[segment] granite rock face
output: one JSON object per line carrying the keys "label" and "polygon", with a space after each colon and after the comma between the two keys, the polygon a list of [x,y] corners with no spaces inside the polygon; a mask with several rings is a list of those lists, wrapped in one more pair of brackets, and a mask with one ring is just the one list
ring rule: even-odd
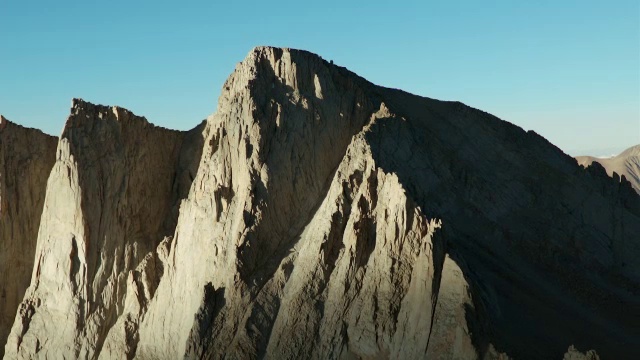
{"label": "granite rock face", "polygon": [[58,147],[58,157],[48,184],[31,285],[19,309],[6,348],[7,358],[60,357],[91,359],[257,358],[414,359],[549,359],[583,355],[574,349],[592,349],[605,358],[640,358],[637,321],[640,317],[640,199],[628,182],[611,179],[601,167],[584,168],[540,136],[460,103],[438,101],[375,85],[306,51],[261,47],[254,49],[225,82],[216,113],[188,134],[156,128],[127,111],[76,101]]}
{"label": "granite rock face", "polygon": [[624,177],[628,181],[631,183],[636,192],[640,193],[640,144],[627,149],[618,155],[610,158],[598,158],[590,156],[578,156],[576,159],[580,165],[589,166],[595,162],[599,163],[606,171],[609,176],[620,178]]}
{"label": "granite rock face", "polygon": [[[45,196],[47,179],[55,161],[56,138],[45,134],[38,130],[21,127],[0,116],[0,288],[0,343],[4,344],[10,331],[19,304],[30,282],[34,261],[37,237]],[[4,352],[4,346],[0,351],[0,357]]]}
{"label": "granite rock face", "polygon": [[[94,358],[99,354],[109,331],[116,322],[125,305],[125,295],[131,273],[154,251],[164,237],[173,234],[180,199],[197,171],[192,146],[183,146],[184,137],[195,135],[158,128],[123,108],[98,106],[74,98],[69,116],[55,154],[55,164],[49,178],[37,245],[31,284],[19,308],[5,349],[7,358]],[[181,157],[183,150],[193,156]]]}
{"label": "granite rock face", "polygon": [[[418,358],[423,357],[464,358],[512,356],[516,358],[561,358],[570,344],[599,348],[606,354],[622,355],[638,350],[634,322],[609,307],[612,301],[633,308],[639,300],[632,290],[638,275],[638,234],[640,230],[638,197],[628,197],[629,184],[614,183],[601,172],[587,171],[541,137],[464,105],[427,99],[373,85],[306,52],[259,47],[240,64],[225,85],[196,180],[181,215],[164,276],[140,326],[137,357],[242,358]],[[620,333],[619,343],[629,345],[623,352],[596,334],[611,329]],[[199,249],[210,249],[196,258],[192,254]],[[619,287],[612,273],[624,279]]]}

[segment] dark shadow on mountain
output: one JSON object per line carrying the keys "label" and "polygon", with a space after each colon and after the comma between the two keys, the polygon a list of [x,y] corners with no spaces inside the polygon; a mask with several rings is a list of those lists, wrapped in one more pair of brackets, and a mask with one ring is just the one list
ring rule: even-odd
{"label": "dark shadow on mountain", "polygon": [[188,197],[192,183],[195,178],[199,168],[204,147],[205,136],[206,120],[203,120],[199,125],[185,133],[182,142],[176,162],[172,188],[172,202],[173,206],[165,222],[165,227],[167,232],[167,236],[172,236],[177,224],[181,202]]}
{"label": "dark shadow on mountain", "polygon": [[204,287],[203,291],[203,295],[200,306],[194,317],[194,322],[185,347],[185,359],[200,359],[209,358],[204,355],[211,346],[214,319],[226,304],[225,293],[225,288],[215,289],[211,283],[207,283]]}
{"label": "dark shadow on mountain", "polygon": [[624,270],[625,250],[637,251],[629,242],[637,241],[640,233],[640,199],[628,184],[582,168],[571,158],[540,136],[457,102],[443,102],[420,97],[396,90],[377,88],[395,117],[377,120],[366,133],[375,161],[384,171],[397,174],[409,197],[415,200],[428,218],[440,218],[448,231],[448,244],[456,250],[448,252],[454,261],[468,265],[464,274],[472,289],[476,309],[469,309],[467,318],[477,347],[486,354],[490,345],[516,359],[542,359],[561,358],[571,344],[581,349],[594,349],[604,358],[628,359],[640,358],[640,338],[637,325],[640,319],[640,299],[627,289],[612,285],[610,278],[614,274],[637,286],[637,282]]}

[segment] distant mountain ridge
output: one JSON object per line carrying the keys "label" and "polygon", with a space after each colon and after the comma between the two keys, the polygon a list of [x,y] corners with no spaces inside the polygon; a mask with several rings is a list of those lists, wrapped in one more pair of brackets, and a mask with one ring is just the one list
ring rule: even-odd
{"label": "distant mountain ridge", "polygon": [[589,166],[594,162],[596,162],[603,166],[609,176],[614,176],[615,172],[619,177],[624,176],[628,180],[636,191],[640,194],[640,144],[630,147],[614,157],[601,158],[590,156],[577,156],[576,159],[580,165]]}

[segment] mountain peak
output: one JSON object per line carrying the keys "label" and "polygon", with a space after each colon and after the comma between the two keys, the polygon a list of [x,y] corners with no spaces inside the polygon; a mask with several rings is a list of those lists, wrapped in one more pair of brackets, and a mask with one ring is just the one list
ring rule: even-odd
{"label": "mountain peak", "polygon": [[610,176],[614,177],[616,173],[620,178],[624,177],[636,191],[640,194],[640,144],[628,148],[616,156],[606,158],[602,158],[590,156],[578,156],[575,158],[578,163],[579,164],[585,167],[596,167],[600,168]]}

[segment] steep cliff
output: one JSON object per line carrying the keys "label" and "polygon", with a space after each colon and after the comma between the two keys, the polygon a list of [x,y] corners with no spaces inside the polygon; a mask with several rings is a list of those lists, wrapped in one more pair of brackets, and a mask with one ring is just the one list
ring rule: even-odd
{"label": "steep cliff", "polygon": [[[45,196],[47,179],[55,161],[56,138],[45,134],[38,130],[25,128],[12,123],[0,115],[0,275],[0,336],[0,344],[4,344],[11,328],[19,304],[30,282],[34,261],[37,237]],[[4,347],[0,351],[0,357],[4,352]]]}
{"label": "steep cliff", "polygon": [[[183,140],[187,135],[202,144],[202,125],[195,130],[196,134],[189,134],[158,128],[122,108],[97,106],[75,99],[57,149],[56,161],[48,181],[45,204],[39,231],[31,284],[20,307],[6,346],[6,355],[10,358],[29,358],[38,357],[95,358],[100,351],[107,334],[122,311],[129,272],[137,267],[156,247],[164,237],[173,233],[180,200],[197,170],[198,152],[194,153],[192,146],[183,146]],[[182,157],[182,149],[193,156]]]}
{"label": "steep cliff", "polygon": [[[443,102],[377,86],[306,51],[262,47],[254,49],[225,82],[216,113],[192,133],[198,141],[185,140],[182,134],[154,128],[126,111],[76,102],[59,145],[58,159],[49,181],[32,284],[19,311],[6,350],[9,357],[62,356],[85,358],[281,358],[424,358],[461,359],[494,358],[541,359],[579,356],[579,351],[594,349],[605,358],[640,358],[637,321],[640,317],[640,199],[628,182],[609,178],[601,167],[584,168],[541,137],[458,102]],[[188,167],[188,177],[175,174]]]}
{"label": "steep cliff", "polygon": [[[187,357],[351,358],[436,356],[470,358],[508,353],[518,358],[561,357],[571,343],[615,355],[639,352],[634,325],[624,312],[610,307],[612,302],[637,309],[638,298],[627,284],[638,276],[638,241],[640,209],[637,196],[628,196],[629,183],[614,183],[602,173],[582,170],[575,162],[541,137],[459,103],[440,102],[373,85],[306,52],[261,47],[250,53],[226,82],[196,180],[180,217],[165,273],[140,328],[137,358]],[[604,341],[598,334],[614,331],[620,337]],[[463,262],[466,272],[457,269]],[[444,266],[447,251],[451,256]]]}
{"label": "steep cliff", "polygon": [[608,158],[600,158],[589,156],[578,156],[576,159],[580,165],[589,166],[594,162],[598,163],[603,167],[604,167],[608,175],[613,177],[615,172],[619,178],[620,177],[624,176],[632,185],[636,192],[640,193],[640,144],[627,149],[616,156]]}

